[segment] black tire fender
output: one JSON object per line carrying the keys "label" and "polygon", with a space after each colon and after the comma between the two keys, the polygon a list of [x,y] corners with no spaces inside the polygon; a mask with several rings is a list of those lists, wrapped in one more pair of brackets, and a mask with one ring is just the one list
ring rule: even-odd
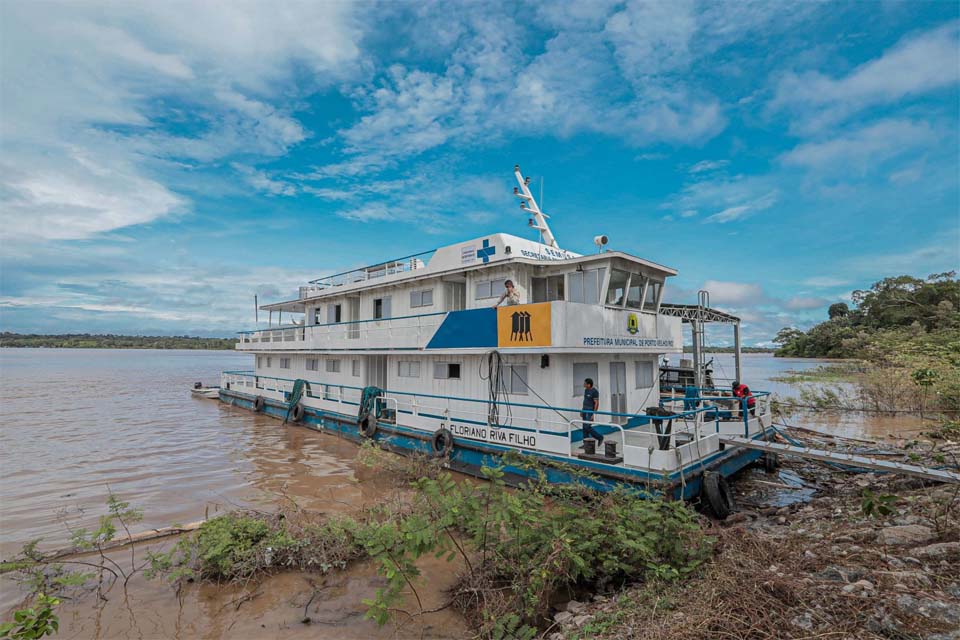
{"label": "black tire fender", "polygon": [[301,422],[305,416],[305,406],[301,403],[297,403],[293,408],[291,412],[291,417],[294,422]]}
{"label": "black tire fender", "polygon": [[443,427],[435,431],[431,440],[431,451],[434,457],[447,457],[453,449],[454,443],[454,438],[451,432],[447,429]]}
{"label": "black tire fender", "polygon": [[254,411],[258,412],[258,413],[263,411],[265,407],[265,400],[263,396],[257,396],[254,401],[253,404]]}
{"label": "black tire fender", "polygon": [[373,438],[377,431],[378,427],[376,418],[372,415],[368,415],[358,422],[358,426],[361,436],[368,438]]}
{"label": "black tire fender", "polygon": [[733,513],[735,507],[732,490],[728,482],[720,473],[709,471],[703,473],[701,489],[701,497],[706,503],[715,517],[721,521]]}

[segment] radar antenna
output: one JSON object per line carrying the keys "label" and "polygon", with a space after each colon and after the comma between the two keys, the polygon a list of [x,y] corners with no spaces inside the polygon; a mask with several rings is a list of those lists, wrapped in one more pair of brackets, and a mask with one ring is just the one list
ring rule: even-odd
{"label": "radar antenna", "polygon": [[536,230],[540,233],[541,243],[553,248],[560,249],[549,227],[547,220],[549,216],[541,211],[529,188],[530,178],[522,175],[519,165],[515,165],[514,170],[519,186],[514,188],[514,195],[521,199],[521,208],[533,215],[529,223],[530,227]]}

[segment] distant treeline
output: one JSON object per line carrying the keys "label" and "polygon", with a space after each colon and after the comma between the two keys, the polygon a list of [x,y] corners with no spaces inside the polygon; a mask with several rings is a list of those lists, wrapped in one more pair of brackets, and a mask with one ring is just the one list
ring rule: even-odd
{"label": "distant treeline", "polygon": [[[704,346],[704,353],[734,353],[734,346]],[[740,349],[742,353],[773,353],[776,349],[765,347],[758,347],[744,346]],[[684,345],[684,353],[692,353],[693,349],[692,345]]]}
{"label": "distant treeline", "polygon": [[233,350],[237,342],[233,339],[192,337],[188,336],[131,336],[108,334],[72,334],[54,335],[22,334],[3,332],[0,336],[0,347],[23,348],[98,348],[121,349],[137,348],[142,349],[178,349]]}

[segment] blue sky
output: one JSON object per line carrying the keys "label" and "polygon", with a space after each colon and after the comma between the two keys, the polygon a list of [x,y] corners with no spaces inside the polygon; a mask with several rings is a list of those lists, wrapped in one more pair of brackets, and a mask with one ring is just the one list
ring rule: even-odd
{"label": "blue sky", "polygon": [[297,284],[320,275],[497,231],[526,235],[526,220],[512,195],[514,163],[544,185],[544,205],[562,247],[588,253],[595,233],[610,235],[611,246],[679,269],[666,297],[688,303],[702,286],[711,290],[713,304],[742,315],[747,342],[765,344],[783,325],[807,326],[825,317],[826,306],[887,275],[926,275],[960,266],[960,174],[958,5],[954,2],[591,2],[366,3],[1,3],[0,8],[0,216],[0,326],[19,332],[104,332],[225,335],[252,325],[254,292],[264,301],[294,296]]}

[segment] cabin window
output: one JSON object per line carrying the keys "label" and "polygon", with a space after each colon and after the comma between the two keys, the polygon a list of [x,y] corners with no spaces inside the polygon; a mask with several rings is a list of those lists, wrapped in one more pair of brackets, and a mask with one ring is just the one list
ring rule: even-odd
{"label": "cabin window", "polygon": [[655,312],[657,311],[663,284],[662,282],[655,282],[651,281],[644,304],[644,310]]}
{"label": "cabin window", "polygon": [[508,365],[504,367],[505,385],[508,393],[516,395],[528,395],[528,386],[527,381],[528,369],[528,365]]}
{"label": "cabin window", "polygon": [[314,358],[308,358],[306,361],[306,370],[311,371],[318,371],[318,359]]}
{"label": "cabin window", "polygon": [[591,378],[594,382],[594,387],[598,386],[598,363],[575,363],[573,366],[573,396],[583,396],[584,389],[583,386],[585,378]]}
{"label": "cabin window", "polygon": [[635,362],[636,386],[637,389],[644,389],[654,387],[654,365],[653,361],[647,360]]}
{"label": "cabin window", "polygon": [[266,366],[267,368],[271,368],[272,366],[272,357],[267,357],[266,360]]}
{"label": "cabin window", "polygon": [[499,280],[481,281],[476,283],[475,288],[475,299],[485,299],[499,296],[504,290],[504,279]]}
{"label": "cabin window", "polygon": [[643,300],[644,288],[648,279],[640,274],[634,273],[632,275],[627,300],[627,308],[640,309]]}
{"label": "cabin window", "polygon": [[360,377],[360,360],[355,359],[351,361],[352,377]]}
{"label": "cabin window", "polygon": [[327,316],[327,323],[329,324],[340,323],[342,320],[342,304],[332,304],[327,307],[328,311]]}
{"label": "cabin window", "polygon": [[560,300],[564,300],[564,276],[558,275],[544,278],[532,278],[532,299],[533,303]]}
{"label": "cabin window", "polygon": [[339,373],[341,370],[341,364],[340,360],[336,359],[327,359],[325,363],[326,372],[331,373]]}
{"label": "cabin window", "polygon": [[458,363],[444,363],[438,362],[434,364],[434,379],[460,379],[461,373],[461,365]]}
{"label": "cabin window", "polygon": [[291,367],[291,359],[287,357],[288,358],[280,358],[280,368],[283,369],[290,369]]}
{"label": "cabin window", "polygon": [[610,281],[607,289],[606,302],[607,305],[622,307],[624,305],[626,296],[628,283],[630,276],[628,272],[622,271],[614,268],[611,272]]}
{"label": "cabin window", "polygon": [[258,368],[262,368],[263,366],[263,359],[261,356],[257,356],[256,359],[256,367]]}
{"label": "cabin window", "polygon": [[428,306],[433,306],[433,289],[427,289],[425,290],[418,290],[410,292],[410,307],[412,308]]}
{"label": "cabin window", "polygon": [[415,378],[420,378],[420,361],[398,361],[398,377]]}
{"label": "cabin window", "polygon": [[391,297],[387,296],[388,297],[378,298],[374,299],[373,304],[374,302],[373,317],[375,319],[387,319],[391,317]]}
{"label": "cabin window", "polygon": [[600,302],[600,289],[602,285],[605,274],[605,268],[599,268],[595,269],[585,269],[568,274],[568,301],[590,304],[596,304]]}

